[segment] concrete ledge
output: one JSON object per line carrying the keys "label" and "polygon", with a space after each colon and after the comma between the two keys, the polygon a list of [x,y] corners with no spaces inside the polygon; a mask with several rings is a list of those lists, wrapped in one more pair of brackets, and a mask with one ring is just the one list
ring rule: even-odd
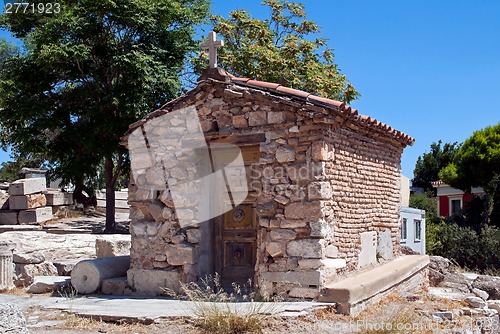
{"label": "concrete ledge", "polygon": [[354,306],[377,296],[386,291],[391,290],[406,281],[410,280],[412,285],[407,287],[409,289],[419,285],[420,280],[414,281],[409,279],[426,269],[430,262],[429,256],[423,255],[408,255],[396,259],[371,270],[352,276],[341,281],[326,285],[321,291],[318,301],[338,303],[340,307],[339,312],[346,314],[353,314],[354,308],[355,312],[361,309]]}

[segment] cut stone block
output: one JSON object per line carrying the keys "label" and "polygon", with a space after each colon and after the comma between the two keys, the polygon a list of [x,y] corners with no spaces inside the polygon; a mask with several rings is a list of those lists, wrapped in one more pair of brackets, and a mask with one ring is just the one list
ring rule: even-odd
{"label": "cut stone block", "polygon": [[0,211],[0,225],[17,225],[18,223],[18,212],[16,211]]}
{"label": "cut stone block", "polygon": [[9,186],[9,195],[13,196],[14,195],[24,195],[33,194],[46,191],[47,190],[46,185],[46,178],[30,178],[28,179],[22,179],[12,182]]}
{"label": "cut stone block", "polygon": [[128,277],[124,276],[123,277],[119,277],[106,279],[102,282],[101,292],[106,295],[124,295],[125,289],[127,286],[127,278]]}
{"label": "cut stone block", "polygon": [[58,276],[57,268],[50,262],[45,262],[40,264],[15,264],[15,271],[14,284],[17,286],[29,286],[34,281],[34,277],[39,276]]}
{"label": "cut stone block", "polygon": [[393,257],[393,246],[391,236],[391,232],[389,231],[385,231],[383,232],[379,232],[377,250],[381,257],[387,260],[392,259]]}
{"label": "cut stone block", "polygon": [[45,193],[46,201],[46,205],[52,206],[69,205],[73,204],[73,195],[72,193],[62,192],[50,192],[50,191]]}
{"label": "cut stone block", "polygon": [[360,234],[361,240],[361,252],[358,259],[358,268],[377,263],[376,255],[377,245],[377,234],[374,230],[369,232],[364,232]]}
{"label": "cut stone block", "polygon": [[46,204],[46,199],[44,194],[29,194],[27,195],[18,195],[9,197],[9,208],[12,210],[21,210],[32,209],[45,206]]}
{"label": "cut stone block", "polygon": [[36,251],[28,253],[20,252],[18,252],[13,254],[13,261],[14,263],[25,264],[38,264],[42,263],[46,260],[45,259],[44,255],[40,252]]}
{"label": "cut stone block", "polygon": [[80,261],[76,260],[55,260],[54,259],[53,264],[57,269],[58,275],[61,276],[71,276],[72,269],[73,269],[75,265]]}
{"label": "cut stone block", "polygon": [[50,292],[57,291],[64,287],[71,285],[71,278],[67,276],[35,276],[32,284],[26,290],[28,293],[39,294]]}
{"label": "cut stone block", "polygon": [[95,242],[96,250],[96,254],[97,258],[100,258],[116,256],[129,255],[131,246],[130,235],[112,235],[96,239],[96,244]]}
{"label": "cut stone block", "polygon": [[41,207],[39,208],[27,210],[21,211],[20,210],[18,218],[19,224],[23,224],[38,223],[44,222],[52,219],[53,218],[52,213],[52,208],[50,207]]}
{"label": "cut stone block", "polygon": [[128,284],[136,293],[151,295],[161,295],[165,294],[164,288],[170,289],[177,293],[180,293],[180,276],[178,270],[153,270],[132,268],[127,271]]}

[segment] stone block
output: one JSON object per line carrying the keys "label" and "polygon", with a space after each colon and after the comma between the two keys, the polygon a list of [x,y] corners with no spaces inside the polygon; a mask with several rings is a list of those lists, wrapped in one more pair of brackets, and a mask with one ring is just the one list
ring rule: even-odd
{"label": "stone block", "polygon": [[334,246],[336,245],[331,244],[326,247],[324,253],[326,257],[331,258],[337,258],[338,256],[338,247]]}
{"label": "stone block", "polygon": [[277,112],[268,112],[268,123],[271,124],[279,124],[284,123],[285,119],[283,114],[284,113],[279,111]]}
{"label": "stone block", "polygon": [[465,302],[468,303],[471,307],[476,308],[483,308],[487,305],[485,301],[481,298],[474,296],[470,296],[465,299]]}
{"label": "stone block", "polygon": [[130,254],[131,240],[130,235],[111,235],[96,239],[95,243],[96,253],[96,257],[99,258],[117,256],[128,255]]}
{"label": "stone block", "polygon": [[307,270],[316,269],[320,268],[323,264],[322,265],[321,259],[299,259],[298,262],[298,266],[300,270]]}
{"label": "stone block", "polygon": [[256,211],[260,219],[261,218],[271,218],[275,217],[277,207],[276,203],[272,201],[268,201],[260,204],[256,207]]}
{"label": "stone block", "polygon": [[315,161],[324,161],[333,160],[334,158],[334,149],[332,144],[329,144],[323,141],[315,141],[317,142],[313,142],[311,152],[311,158]]}
{"label": "stone block", "polygon": [[360,234],[361,242],[361,251],[358,257],[358,268],[360,268],[369,265],[375,264],[377,261],[376,255],[377,245],[377,234],[374,230],[369,232],[364,232]]}
{"label": "stone block", "polygon": [[165,294],[164,288],[166,288],[178,293],[180,292],[180,276],[178,270],[155,270],[132,268],[127,271],[127,277],[128,285],[136,292],[140,294],[151,295],[161,295]]}
{"label": "stone block", "polygon": [[233,116],[232,121],[234,127],[237,128],[247,128],[248,126],[248,122],[244,115],[236,115],[238,116]]}
{"label": "stone block", "polygon": [[489,296],[489,294],[485,291],[480,289],[474,288],[473,287],[472,292],[478,297],[479,297],[484,300],[488,300]]}
{"label": "stone block", "polygon": [[296,235],[297,234],[293,231],[289,229],[273,229],[275,230],[271,230],[270,234],[271,240],[275,241],[278,240],[291,240],[295,239]]}
{"label": "stone block", "polygon": [[16,211],[2,211],[4,210],[0,211],[0,225],[17,225],[18,223],[18,212]]}
{"label": "stone block", "polygon": [[272,283],[273,282],[280,283],[297,284],[305,286],[311,286],[309,285],[320,286],[321,277],[320,272],[316,271],[302,271],[300,272],[288,271],[286,272],[265,272],[261,273],[261,278],[263,281]]}
{"label": "stone block", "polygon": [[281,163],[290,162],[296,161],[295,160],[295,151],[293,147],[285,146],[279,146],[276,150],[276,160]]}
{"label": "stone block", "polygon": [[71,282],[71,277],[67,276],[35,276],[32,284],[27,288],[26,292],[35,294],[39,294],[57,291],[60,291],[62,288],[70,286]]}
{"label": "stone block", "polygon": [[9,186],[9,195],[13,196],[16,195],[24,195],[33,194],[46,191],[47,190],[46,185],[46,178],[30,178],[28,179],[20,179],[13,182]]}
{"label": "stone block", "polygon": [[120,277],[104,279],[102,283],[101,289],[101,293],[105,295],[123,295],[125,294],[125,290],[127,287],[127,278],[125,275],[124,277]]}
{"label": "stone block", "polygon": [[192,246],[184,244],[179,244],[175,245],[167,245],[166,250],[167,261],[170,265],[174,266],[178,266],[188,264],[194,264],[194,249]]}
{"label": "stone block", "polygon": [[61,276],[71,276],[72,269],[73,269],[75,265],[80,261],[78,260],[55,260],[51,263],[57,268],[58,275]]}
{"label": "stone block", "polygon": [[257,126],[266,125],[267,123],[267,116],[265,111],[258,111],[254,112],[250,112],[248,115],[248,122],[249,126]]}
{"label": "stone block", "polygon": [[200,242],[201,234],[201,230],[197,228],[193,229],[190,229],[186,230],[186,234],[188,242],[193,243],[198,243]]}
{"label": "stone block", "polygon": [[319,290],[318,288],[300,287],[295,287],[290,290],[289,295],[290,297],[297,298],[305,298],[309,299],[318,297],[319,295]]}
{"label": "stone block", "polygon": [[288,243],[287,248],[287,254],[290,256],[294,256],[304,258],[323,258],[323,240],[319,239],[300,239],[298,240],[293,240]]}
{"label": "stone block", "polygon": [[347,263],[345,259],[332,259],[328,258],[330,259],[322,259],[321,261],[325,268],[332,268],[339,269],[343,268],[347,266]]}
{"label": "stone block", "polygon": [[302,220],[295,220],[285,219],[280,222],[280,227],[283,228],[299,228],[306,227],[307,223],[306,221]]}
{"label": "stone block", "polygon": [[46,205],[46,199],[44,194],[30,194],[26,195],[18,195],[9,197],[9,208],[12,210],[17,210],[36,209],[34,208],[42,207]]}
{"label": "stone block", "polygon": [[283,248],[284,248],[282,244],[278,242],[271,242],[266,245],[266,250],[268,254],[272,257],[275,257],[283,255]]}
{"label": "stone block", "polygon": [[19,252],[13,254],[13,261],[14,263],[25,264],[37,264],[41,263],[45,261],[45,257],[41,252],[33,251],[35,252],[25,253]]}
{"label": "stone block", "polygon": [[34,280],[35,276],[58,276],[57,268],[50,262],[45,262],[40,264],[15,264],[15,269],[14,284],[17,286],[29,286]]}
{"label": "stone block", "polygon": [[50,206],[71,205],[73,204],[73,195],[72,193],[64,192],[47,192],[45,193],[46,201],[46,205]]}
{"label": "stone block", "polygon": [[42,222],[50,220],[53,218],[52,213],[52,208],[50,207],[41,207],[39,208],[33,209],[20,211],[19,214],[18,218],[19,224],[41,223]]}
{"label": "stone block", "polygon": [[311,222],[310,223],[310,230],[311,228],[310,235],[312,237],[320,237],[322,238],[327,236],[331,234],[332,230],[329,224],[325,221],[321,219]]}
{"label": "stone block", "polygon": [[323,176],[325,171],[324,168],[324,163],[320,162],[315,162],[311,163],[296,163],[286,167],[286,169],[288,176],[293,183],[305,184],[315,180],[318,178]]}
{"label": "stone block", "polygon": [[321,209],[320,203],[317,201],[313,202],[295,202],[288,204],[285,208],[285,217],[288,219],[315,219],[322,218],[323,216]]}
{"label": "stone block", "polygon": [[381,257],[387,260],[394,258],[393,253],[393,246],[392,242],[391,233],[390,231],[385,231],[383,232],[379,232],[378,237],[377,251]]}
{"label": "stone block", "polygon": [[329,182],[312,182],[312,183],[308,185],[308,196],[309,200],[320,200],[322,199],[327,200],[331,200],[332,198],[332,191],[331,186]]}

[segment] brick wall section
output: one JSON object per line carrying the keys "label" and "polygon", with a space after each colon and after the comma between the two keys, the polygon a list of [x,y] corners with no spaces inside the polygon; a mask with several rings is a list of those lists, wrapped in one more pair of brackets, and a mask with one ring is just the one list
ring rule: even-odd
{"label": "brick wall section", "polygon": [[[258,218],[256,275],[254,279],[259,289],[265,293],[284,293],[294,297],[315,297],[323,284],[340,274],[347,274],[356,269],[360,247],[359,232],[391,230],[394,249],[398,252],[398,220],[400,160],[403,145],[389,138],[372,138],[369,130],[356,128],[335,111],[252,88],[208,80],[201,83],[187,95],[167,104],[165,109],[175,110],[194,105],[198,112],[203,130],[208,140],[221,137],[265,133],[266,142],[260,143],[260,158],[257,168],[261,175],[262,190],[256,200]],[[204,236],[197,227],[181,227],[176,220],[176,213],[168,191],[143,191],[136,187],[136,181],[132,176],[129,191],[132,223],[131,272],[146,271],[152,275],[161,275],[161,281],[174,288],[176,279],[187,282],[199,278],[198,257],[200,253],[199,241]],[[136,289],[147,292],[151,291],[140,282],[136,282]],[[148,115],[150,120],[166,112],[161,110]],[[129,275],[129,284],[135,279]]]}
{"label": "brick wall section", "polygon": [[332,129],[330,140],[334,148],[334,159],[327,162],[326,171],[333,193],[333,201],[326,206],[331,207],[333,227],[332,242],[338,249],[340,257],[346,259],[350,270],[355,269],[360,248],[360,233],[368,231],[380,232],[390,230],[393,242],[395,253],[399,253],[398,228],[400,186],[399,188],[401,147],[394,147],[345,129]]}

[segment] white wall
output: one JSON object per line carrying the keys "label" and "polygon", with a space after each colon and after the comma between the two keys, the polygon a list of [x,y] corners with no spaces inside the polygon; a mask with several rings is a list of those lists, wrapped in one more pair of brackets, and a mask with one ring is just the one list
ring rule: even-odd
{"label": "white wall", "polygon": [[[400,213],[400,219],[401,221],[400,232],[403,228],[403,221],[406,220],[407,231],[405,240],[401,236],[401,244],[409,247],[413,250],[421,254],[425,254],[425,246],[426,248],[425,235],[426,228],[425,219],[425,210],[416,209],[407,207],[402,207]],[[420,233],[420,240],[416,240],[416,221],[420,221],[421,232]]]}

